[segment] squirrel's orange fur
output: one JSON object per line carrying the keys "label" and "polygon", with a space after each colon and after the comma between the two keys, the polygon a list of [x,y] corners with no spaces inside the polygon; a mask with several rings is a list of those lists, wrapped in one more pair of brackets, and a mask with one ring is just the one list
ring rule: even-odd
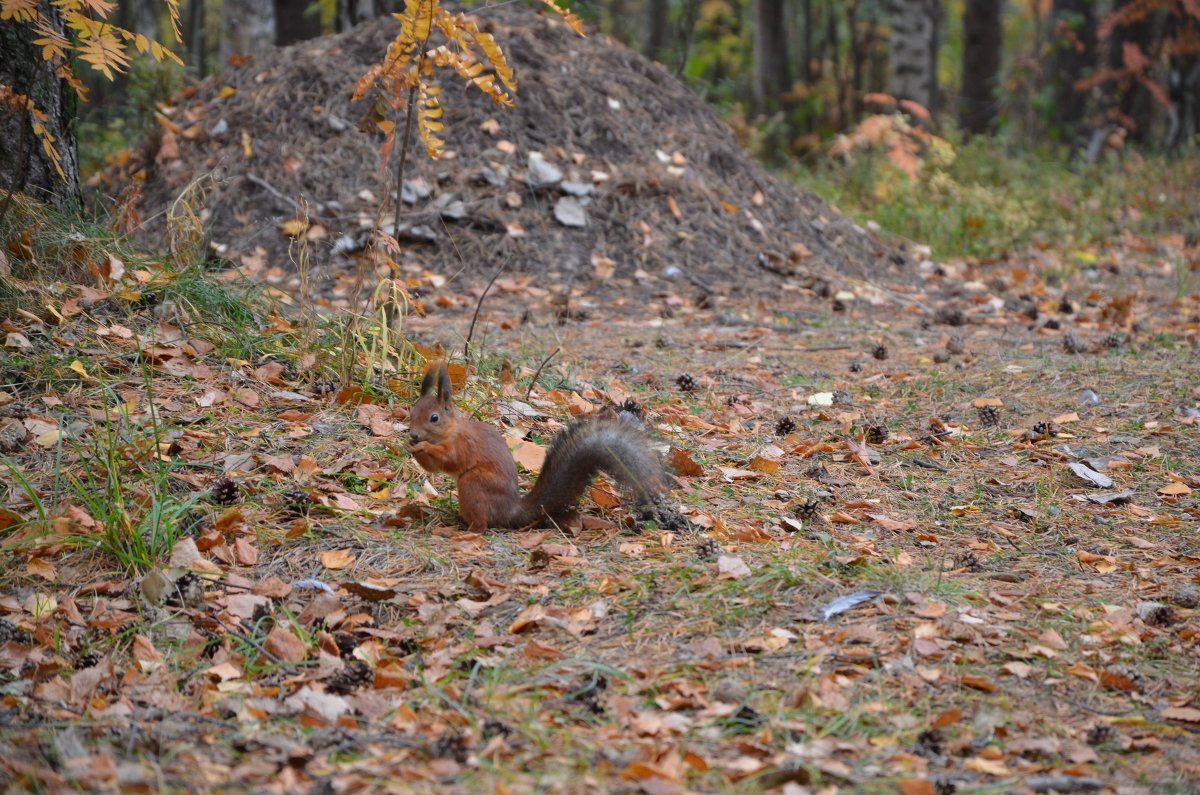
{"label": "squirrel's orange fur", "polygon": [[561,519],[601,469],[634,493],[640,504],[650,504],[667,489],[668,478],[637,427],[615,416],[572,424],[555,438],[546,456],[539,479],[524,498],[520,494],[515,462],[500,433],[491,425],[468,418],[455,409],[449,375],[444,363],[428,367],[421,386],[421,393],[410,414],[411,441],[406,448],[426,471],[451,475],[457,482],[460,513],[473,533],[491,528],[518,528],[532,525],[545,517]]}

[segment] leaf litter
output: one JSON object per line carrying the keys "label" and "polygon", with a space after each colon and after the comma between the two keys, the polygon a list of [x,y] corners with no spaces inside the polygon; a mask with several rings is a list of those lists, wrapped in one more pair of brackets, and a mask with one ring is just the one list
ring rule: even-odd
{"label": "leaf litter", "polygon": [[[397,379],[371,402],[323,386],[322,365],[295,322],[264,316],[259,333],[291,341],[257,363],[226,355],[211,327],[169,321],[111,288],[83,314],[60,299],[54,325],[26,315],[8,322],[8,332],[71,364],[73,389],[45,389],[23,369],[0,393],[0,412],[16,432],[6,451],[5,568],[0,624],[5,777],[49,790],[149,785],[290,791],[322,782],[344,790],[380,780],[417,791],[522,791],[569,781],[599,791],[983,791],[1149,790],[1143,780],[1196,784],[1200,545],[1196,538],[1197,435],[1196,326],[1200,295],[1173,296],[1139,248],[1116,243],[1102,254],[1144,278],[1136,300],[1123,301],[1124,280],[1051,284],[1036,263],[946,263],[920,285],[865,286],[838,310],[811,288],[795,288],[788,312],[755,299],[704,309],[667,290],[647,296],[639,321],[591,301],[587,321],[564,318],[551,293],[519,279],[483,302],[487,356],[562,349],[534,386],[532,366],[513,364],[512,376],[477,385],[472,408],[502,418],[532,471],[545,440],[574,416],[611,405],[638,412],[680,481],[672,502],[687,522],[671,528],[629,512],[601,480],[575,526],[479,536],[456,524],[450,483],[428,479],[399,448],[416,379]],[[113,527],[145,533],[133,516],[155,500],[153,473],[165,464],[179,538],[127,570],[97,550]],[[421,345],[460,349],[471,308],[429,302],[409,323]],[[83,472],[105,463],[128,475],[122,512],[104,513]],[[1066,327],[1085,339],[1121,330],[1123,346],[1070,354],[1056,341]],[[955,335],[963,351],[942,363],[929,354]],[[1097,500],[1095,475],[1119,490]],[[1083,388],[1102,396],[1098,405],[1078,405]],[[155,286],[166,273],[124,276]],[[997,412],[994,426],[979,423],[984,406]],[[871,355],[886,337],[889,357]]]}
{"label": "leaf litter", "polygon": [[[403,217],[383,220],[407,248],[397,270],[415,307],[408,328],[426,353],[462,350],[486,269],[515,261],[483,302],[469,408],[503,425],[529,477],[549,436],[574,417],[612,406],[640,417],[678,478],[676,522],[630,512],[602,479],[586,497],[578,523],[517,533],[472,535],[455,521],[451,483],[426,477],[402,451],[415,371],[339,390],[335,348],[298,316],[251,312],[235,324],[178,299],[180,276],[111,251],[80,258],[80,276],[4,322],[0,424],[4,585],[0,593],[0,771],[18,788],[63,791],[126,788],[508,792],[559,790],[878,792],[1188,791],[1200,782],[1198,672],[1197,373],[1200,296],[1185,289],[1200,253],[1184,236],[1125,237],[1081,251],[1047,245],[992,261],[910,259],[744,160],[726,129],[659,69],[594,38],[578,45],[551,21],[511,23],[522,76],[543,82],[521,95],[517,117],[452,119],[463,166],[414,163]],[[151,218],[200,173],[219,166],[245,177],[210,186],[215,249],[234,270],[208,276],[221,292],[244,274],[290,290],[304,280],[287,262],[294,241],[335,273],[313,300],[325,312],[349,306],[360,231],[379,203],[375,145],[343,134],[351,110],[340,93],[387,34],[384,21],[249,63],[178,98],[162,136],[113,172],[114,186],[142,185],[143,214]],[[24,238],[7,248],[16,277],[38,261]],[[603,108],[564,113],[563,95]],[[304,217],[282,196],[303,196],[316,211]],[[478,113],[465,95],[448,113]],[[300,104],[306,123],[281,126]]]}

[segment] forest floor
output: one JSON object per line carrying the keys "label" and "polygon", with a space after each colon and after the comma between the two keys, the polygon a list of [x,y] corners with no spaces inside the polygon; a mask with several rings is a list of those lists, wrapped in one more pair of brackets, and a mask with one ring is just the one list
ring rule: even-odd
{"label": "forest floor", "polygon": [[336,373],[378,358],[383,328],[280,311],[226,273],[172,273],[101,247],[41,248],[37,221],[6,254],[18,264],[71,255],[81,264],[75,281],[42,291],[6,322],[0,410],[0,530],[5,550],[0,581],[0,777],[9,791],[532,792],[1028,793],[1037,792],[1185,793],[1200,790],[1200,504],[1199,251],[1180,236],[1126,239],[1081,250],[1034,249],[999,261],[920,265],[905,283],[850,282],[840,294],[786,283],[771,301],[747,296],[714,304],[686,281],[675,287],[599,278],[551,291],[547,277],[501,276],[487,295],[428,272],[409,275],[417,299],[401,331],[426,355],[471,349],[472,373],[462,404],[506,428],[519,458],[536,468],[537,449],[574,416],[632,401],[681,481],[671,500],[691,526],[671,531],[637,519],[601,485],[586,498],[578,526],[477,535],[457,524],[452,483],[425,475],[403,451],[405,422],[421,363],[410,352],[395,373],[342,389]]}

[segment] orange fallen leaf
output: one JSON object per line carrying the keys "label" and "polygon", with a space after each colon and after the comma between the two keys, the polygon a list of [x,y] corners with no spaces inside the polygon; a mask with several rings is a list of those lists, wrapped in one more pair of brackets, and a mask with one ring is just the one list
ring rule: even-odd
{"label": "orange fallen leaf", "polygon": [[966,674],[961,679],[962,683],[969,687],[987,692],[994,692],[1000,688],[989,678],[980,675]]}
{"label": "orange fallen leaf", "polygon": [[264,642],[263,646],[265,650],[278,659],[284,662],[295,663],[303,661],[307,655],[307,648],[303,641],[284,626],[277,625],[268,636]]}
{"label": "orange fallen leaf", "polygon": [[321,554],[321,558],[322,565],[329,569],[334,570],[343,569],[348,567],[356,561],[356,555],[353,550],[348,549],[329,550]]}
{"label": "orange fallen leaf", "polygon": [[704,473],[702,467],[691,457],[689,453],[679,448],[672,448],[667,458],[666,463],[675,470],[677,474],[684,476],[702,476]]}
{"label": "orange fallen leaf", "polygon": [[26,573],[30,576],[36,576],[49,581],[54,581],[58,579],[56,569],[52,562],[40,557],[34,557],[29,560],[26,567]]}
{"label": "orange fallen leaf", "polygon": [[530,639],[523,652],[525,657],[532,660],[544,660],[553,661],[565,658],[565,653],[555,647],[541,642],[535,639]]}
{"label": "orange fallen leaf", "polygon": [[931,782],[927,779],[904,779],[896,782],[898,788],[901,795],[936,795],[936,790]]}
{"label": "orange fallen leaf", "polygon": [[522,440],[510,445],[513,459],[527,471],[533,473],[540,472],[546,457],[546,449],[532,442]]}

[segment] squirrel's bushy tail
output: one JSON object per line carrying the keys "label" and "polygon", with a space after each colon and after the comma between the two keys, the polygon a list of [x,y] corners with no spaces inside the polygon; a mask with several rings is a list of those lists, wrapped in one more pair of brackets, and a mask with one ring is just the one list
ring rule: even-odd
{"label": "squirrel's bushy tail", "polygon": [[640,505],[652,504],[667,490],[669,481],[660,463],[648,446],[644,434],[633,424],[617,416],[573,423],[556,437],[547,453],[540,477],[524,499],[530,522],[539,520],[543,515],[555,517],[565,513],[584,492],[599,471],[603,471],[632,493]]}

